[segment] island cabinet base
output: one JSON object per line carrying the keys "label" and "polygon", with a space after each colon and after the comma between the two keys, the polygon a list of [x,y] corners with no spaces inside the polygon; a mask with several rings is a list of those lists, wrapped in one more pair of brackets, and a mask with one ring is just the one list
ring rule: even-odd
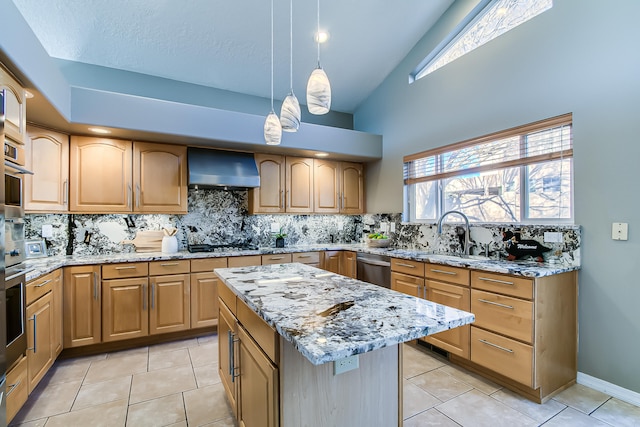
{"label": "island cabinet base", "polygon": [[359,368],[334,376],[334,363],[330,362],[316,366],[310,363],[293,345],[281,338],[280,389],[281,427],[305,426],[310,427],[349,427],[354,426],[385,427],[402,424],[401,345],[395,345],[359,355]]}

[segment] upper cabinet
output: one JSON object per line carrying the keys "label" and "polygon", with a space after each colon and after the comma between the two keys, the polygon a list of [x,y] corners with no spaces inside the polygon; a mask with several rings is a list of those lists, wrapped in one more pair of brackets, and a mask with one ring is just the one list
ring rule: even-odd
{"label": "upper cabinet", "polygon": [[250,190],[249,200],[251,213],[313,213],[313,159],[263,154],[256,154],[255,158],[260,176],[260,187]]}
{"label": "upper cabinet", "polygon": [[0,66],[0,90],[5,90],[5,136],[10,138],[16,142],[24,144],[26,137],[26,101],[25,90],[18,83],[4,68]]}
{"label": "upper cabinet", "polygon": [[141,212],[187,213],[187,192],[186,147],[147,143],[142,143],[101,138],[72,136],[70,147],[70,212],[111,213]]}
{"label": "upper cabinet", "polygon": [[314,204],[316,213],[329,213],[360,214],[364,213],[364,197],[363,168],[362,164],[357,163],[329,161],[316,159],[314,162],[314,189],[315,195]]}
{"label": "upper cabinet", "polygon": [[27,130],[27,137],[25,147],[25,167],[35,173],[33,175],[24,174],[24,207],[27,212],[56,212],[68,210],[69,172],[69,136],[64,134],[29,126]]}

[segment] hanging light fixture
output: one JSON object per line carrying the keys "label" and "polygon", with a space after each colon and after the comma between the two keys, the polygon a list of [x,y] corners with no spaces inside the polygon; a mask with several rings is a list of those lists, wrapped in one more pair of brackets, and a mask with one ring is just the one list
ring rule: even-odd
{"label": "hanging light fixture", "polygon": [[293,13],[292,10],[293,0],[290,0],[290,89],[289,93],[284,100],[281,108],[280,121],[282,126],[282,130],[286,132],[296,132],[300,126],[301,116],[300,106],[298,100],[293,91],[293,64],[292,59],[293,55],[292,28]]}
{"label": "hanging light fixture", "polygon": [[282,134],[282,127],[279,119],[274,110],[274,97],[273,93],[274,79],[274,57],[273,53],[274,49],[273,8],[273,0],[271,0],[271,111],[266,118],[264,126],[264,137],[267,145],[280,145]]}
{"label": "hanging light fixture", "polygon": [[320,18],[320,0],[317,0],[317,34],[316,38],[317,44],[317,68],[312,71],[307,84],[307,105],[308,109],[311,114],[320,115],[325,114],[330,111],[331,99],[331,87],[327,76],[320,64],[320,27],[319,22]]}

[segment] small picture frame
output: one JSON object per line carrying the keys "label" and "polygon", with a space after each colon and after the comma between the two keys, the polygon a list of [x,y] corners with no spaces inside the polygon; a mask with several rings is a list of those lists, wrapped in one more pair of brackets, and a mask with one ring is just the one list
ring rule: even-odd
{"label": "small picture frame", "polygon": [[25,240],[25,253],[27,259],[47,257],[47,252],[45,240],[43,239],[38,240],[34,239],[35,240]]}

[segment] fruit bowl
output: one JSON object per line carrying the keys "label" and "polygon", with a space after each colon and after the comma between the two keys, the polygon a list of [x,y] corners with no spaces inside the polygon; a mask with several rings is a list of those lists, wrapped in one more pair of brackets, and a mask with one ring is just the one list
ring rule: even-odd
{"label": "fruit bowl", "polygon": [[391,243],[391,239],[390,238],[382,239],[373,239],[367,238],[366,241],[367,246],[369,247],[384,248],[388,247]]}

